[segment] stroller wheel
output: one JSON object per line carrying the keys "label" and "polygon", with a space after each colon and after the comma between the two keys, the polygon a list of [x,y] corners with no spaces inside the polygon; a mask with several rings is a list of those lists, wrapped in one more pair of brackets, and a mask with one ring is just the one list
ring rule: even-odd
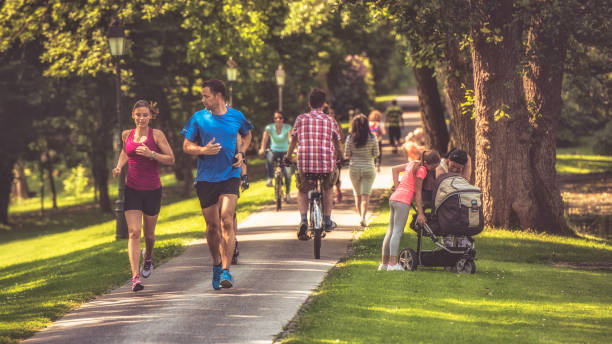
{"label": "stroller wheel", "polygon": [[416,270],[417,266],[417,259],[416,252],[410,248],[406,248],[401,250],[399,256],[399,263],[403,268],[404,270],[408,270],[412,271]]}
{"label": "stroller wheel", "polygon": [[461,258],[456,264],[455,267],[457,273],[462,274],[474,274],[476,270],[476,266],[474,261],[470,259]]}

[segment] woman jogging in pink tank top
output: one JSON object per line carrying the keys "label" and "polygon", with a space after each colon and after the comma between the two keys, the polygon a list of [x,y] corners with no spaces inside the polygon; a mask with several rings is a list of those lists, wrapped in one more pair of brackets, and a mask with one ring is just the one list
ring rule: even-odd
{"label": "woman jogging in pink tank top", "polygon": [[[126,179],[124,211],[129,233],[128,246],[128,254],[132,272],[132,290],[136,292],[144,288],[140,277],[147,278],[151,275],[153,269],[152,258],[155,236],[154,232],[161,205],[162,188],[159,173],[159,163],[170,165],[174,164],[175,159],[172,151],[163,132],[149,127],[150,120],[156,118],[158,111],[156,107],[145,100],[138,100],[133,107],[132,116],[135,123],[135,128],[131,130],[126,130],[122,132],[123,149],[120,154],[116,167],[112,170],[114,177],[119,176],[124,165],[128,162],[128,170]],[[143,264],[140,270],[140,253],[141,225],[144,230],[146,249],[142,251]]]}

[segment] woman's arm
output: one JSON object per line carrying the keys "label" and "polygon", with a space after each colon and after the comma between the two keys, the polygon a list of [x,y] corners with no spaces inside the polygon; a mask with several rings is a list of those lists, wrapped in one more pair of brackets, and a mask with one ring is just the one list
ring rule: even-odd
{"label": "woman's arm", "polygon": [[467,158],[468,158],[466,163],[462,174],[465,179],[466,179],[469,183],[472,172],[472,163],[470,157],[468,153]]}
{"label": "woman's arm", "polygon": [[374,135],[374,138],[372,144],[373,145],[372,150],[372,154],[373,158],[374,158],[378,157],[380,152],[379,153],[378,141],[376,137]]}
{"label": "woman's arm", "polygon": [[346,159],[350,159],[352,154],[350,147],[350,143],[351,135],[348,135],[345,141],[345,151],[344,158]]}
{"label": "woman's arm", "polygon": [[128,160],[127,156],[125,152],[125,144],[127,137],[129,134],[130,130],[124,130],[122,133],[122,137],[123,147],[121,150],[116,167],[115,167],[112,171],[113,176],[115,177],[119,176],[123,167],[124,167]]}
{"label": "woman's arm", "polygon": [[269,139],[269,135],[267,131],[265,129],[262,138],[261,145],[259,150],[259,154],[262,155],[263,155]]}
{"label": "woman's arm", "polygon": [[142,143],[136,148],[135,153],[139,155],[162,163],[168,165],[172,165],[174,162],[174,156],[172,151],[166,139],[164,134],[160,130],[154,129],[153,133],[153,137],[155,142],[160,149],[162,153],[160,154],[151,150],[149,147]]}
{"label": "woman's arm", "polygon": [[396,189],[399,183],[399,175],[401,171],[405,170],[407,164],[400,164],[402,165],[397,165],[392,167],[392,177],[394,189],[395,187]]}
{"label": "woman's arm", "polygon": [[422,191],[423,183],[424,179],[418,178],[419,177],[415,178],[415,197],[417,205],[417,221],[420,225],[424,225],[426,222],[426,217],[425,217],[423,208]]}

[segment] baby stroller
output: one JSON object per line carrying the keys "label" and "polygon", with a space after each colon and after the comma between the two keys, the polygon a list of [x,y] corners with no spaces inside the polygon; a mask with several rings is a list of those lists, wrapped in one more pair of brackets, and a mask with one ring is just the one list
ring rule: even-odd
{"label": "baby stroller", "polygon": [[[406,270],[416,270],[418,266],[444,267],[449,271],[472,274],[476,271],[475,258],[475,245],[473,237],[481,232],[484,227],[484,218],[482,208],[482,194],[479,188],[472,185],[463,177],[454,173],[447,173],[440,176],[436,184],[433,194],[433,210],[426,215],[427,223],[421,227],[416,221],[416,214],[411,222],[409,227],[417,233],[417,243],[416,252],[409,248],[401,249],[399,256],[399,263]],[[423,236],[429,237],[438,248],[431,250],[421,250]]]}

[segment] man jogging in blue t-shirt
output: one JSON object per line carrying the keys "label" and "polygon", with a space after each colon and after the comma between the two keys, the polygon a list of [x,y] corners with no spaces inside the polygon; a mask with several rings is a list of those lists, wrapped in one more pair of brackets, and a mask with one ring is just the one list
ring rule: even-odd
{"label": "man jogging in blue t-shirt", "polygon": [[[212,284],[214,289],[229,288],[234,284],[233,278],[229,271],[234,251],[235,239],[234,219],[239,192],[240,182],[240,168],[245,156],[245,151],[251,140],[251,130],[253,126],[249,123],[241,112],[226,106],[225,99],[225,86],[221,81],[212,79],[204,82],[202,88],[202,102],[205,108],[193,114],[181,132],[185,137],[183,145],[183,150],[186,154],[198,156],[197,166],[196,189],[206,224],[206,236],[209,249],[214,263]],[[241,146],[236,148],[237,134],[242,135]]]}

